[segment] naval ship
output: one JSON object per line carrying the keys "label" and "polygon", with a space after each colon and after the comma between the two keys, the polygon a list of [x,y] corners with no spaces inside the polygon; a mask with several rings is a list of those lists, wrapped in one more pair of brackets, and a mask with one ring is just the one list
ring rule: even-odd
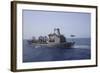
{"label": "naval ship", "polygon": [[66,38],[63,34],[60,33],[60,29],[59,28],[55,28],[54,31],[55,32],[47,35],[49,36],[39,36],[38,39],[34,39],[36,38],[34,37],[30,40],[28,40],[28,43],[32,45],[33,47],[38,48],[73,48],[73,47],[75,43],[76,42],[70,41],[72,42],[68,42]]}

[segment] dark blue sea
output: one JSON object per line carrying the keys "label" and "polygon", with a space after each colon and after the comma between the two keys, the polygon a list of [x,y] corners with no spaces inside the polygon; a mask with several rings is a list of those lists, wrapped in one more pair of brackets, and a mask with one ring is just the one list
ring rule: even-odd
{"label": "dark blue sea", "polygon": [[72,39],[67,39],[67,41],[74,41],[75,42],[75,46],[72,48],[34,48],[33,45],[30,44],[26,41],[28,40],[23,40],[23,62],[34,62],[49,61],[56,61],[71,60],[80,60],[87,59],[91,59],[91,47],[89,46],[91,46],[90,42],[91,44],[90,38],[74,38]]}

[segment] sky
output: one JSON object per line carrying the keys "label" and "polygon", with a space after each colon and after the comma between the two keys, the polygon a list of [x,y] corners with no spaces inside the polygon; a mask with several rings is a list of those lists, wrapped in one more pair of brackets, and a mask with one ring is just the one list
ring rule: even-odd
{"label": "sky", "polygon": [[90,13],[74,12],[64,12],[48,11],[44,11],[28,10],[23,10],[22,17],[22,25],[23,39],[31,39],[34,35],[37,39],[37,37],[42,36],[49,36],[47,35],[54,32],[54,28],[58,28],[60,29],[60,33],[64,35],[66,38],[70,38],[70,35],[77,35],[74,37],[79,38],[89,38],[91,34],[90,35],[91,31],[91,15]]}

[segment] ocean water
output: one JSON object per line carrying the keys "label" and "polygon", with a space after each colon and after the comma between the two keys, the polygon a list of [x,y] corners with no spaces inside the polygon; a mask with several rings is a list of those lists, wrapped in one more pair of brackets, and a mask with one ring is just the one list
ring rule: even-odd
{"label": "ocean water", "polygon": [[49,61],[56,61],[71,60],[80,60],[87,59],[91,59],[91,46],[90,42],[91,44],[90,38],[74,38],[72,39],[67,39],[67,41],[74,41],[75,43],[75,44],[73,48],[34,48],[33,45],[30,44],[26,41],[28,40],[23,40],[23,62],[34,62]]}

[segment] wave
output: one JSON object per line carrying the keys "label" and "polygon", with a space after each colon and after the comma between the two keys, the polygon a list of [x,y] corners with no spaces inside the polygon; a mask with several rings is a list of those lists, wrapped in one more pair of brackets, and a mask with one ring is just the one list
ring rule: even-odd
{"label": "wave", "polygon": [[90,45],[75,45],[74,48],[86,49],[90,49]]}

